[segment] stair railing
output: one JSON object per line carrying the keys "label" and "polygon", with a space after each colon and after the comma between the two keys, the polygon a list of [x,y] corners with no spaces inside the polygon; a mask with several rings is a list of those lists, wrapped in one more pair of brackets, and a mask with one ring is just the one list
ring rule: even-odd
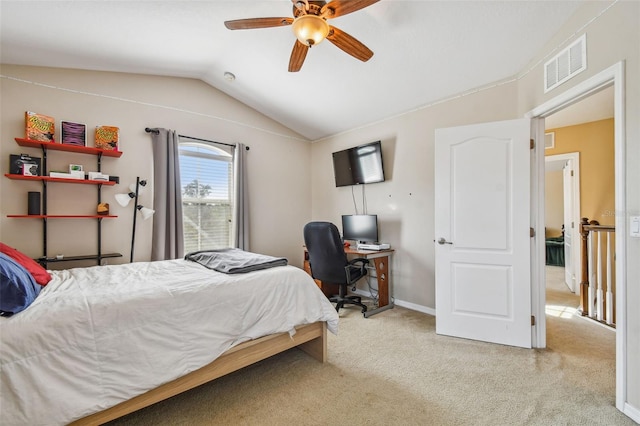
{"label": "stair railing", "polygon": [[614,251],[615,243],[615,226],[600,225],[595,219],[590,221],[586,218],[582,218],[580,226],[582,267],[581,276],[581,314],[615,328],[615,255]]}

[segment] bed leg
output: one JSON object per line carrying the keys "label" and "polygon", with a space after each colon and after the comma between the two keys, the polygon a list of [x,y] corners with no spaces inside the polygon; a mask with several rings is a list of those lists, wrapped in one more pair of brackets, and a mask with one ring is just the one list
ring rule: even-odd
{"label": "bed leg", "polygon": [[327,361],[327,328],[325,322],[317,324],[321,327],[321,335],[318,337],[307,342],[300,344],[298,347],[317,360],[323,363]]}

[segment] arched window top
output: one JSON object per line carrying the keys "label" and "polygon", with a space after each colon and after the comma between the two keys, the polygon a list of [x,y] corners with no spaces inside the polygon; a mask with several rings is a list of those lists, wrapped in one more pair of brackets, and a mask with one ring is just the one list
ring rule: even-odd
{"label": "arched window top", "polygon": [[232,157],[231,153],[212,144],[204,142],[180,142],[180,155],[214,159],[224,161],[231,161]]}

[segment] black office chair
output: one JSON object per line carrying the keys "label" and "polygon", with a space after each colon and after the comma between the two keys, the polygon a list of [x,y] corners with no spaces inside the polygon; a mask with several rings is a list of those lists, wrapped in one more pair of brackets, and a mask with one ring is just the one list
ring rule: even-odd
{"label": "black office chair", "polygon": [[363,304],[359,296],[347,295],[347,287],[354,285],[361,278],[367,274],[366,265],[370,262],[363,258],[358,258],[348,261],[344,248],[343,242],[335,225],[329,222],[311,222],[304,226],[304,238],[309,257],[309,261],[312,277],[326,283],[339,285],[339,294],[332,296],[329,300],[336,303],[336,310],[339,311],[344,304],[353,304],[361,307],[363,313],[367,311],[367,306]]}

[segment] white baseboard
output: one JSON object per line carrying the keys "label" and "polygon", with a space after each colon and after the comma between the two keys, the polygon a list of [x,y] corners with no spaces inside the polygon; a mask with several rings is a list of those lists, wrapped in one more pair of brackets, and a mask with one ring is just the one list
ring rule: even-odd
{"label": "white baseboard", "polygon": [[635,422],[640,424],[640,409],[634,407],[628,403],[625,403],[623,413],[629,417]]}
{"label": "white baseboard", "polygon": [[399,306],[416,311],[435,316],[436,313],[434,308],[432,308],[417,304],[396,299],[395,298],[394,303],[395,305]]}
{"label": "white baseboard", "polygon": [[[416,311],[435,316],[435,309],[409,302],[404,301],[397,299],[393,299],[394,305],[400,306],[408,309]],[[366,290],[360,289],[356,289],[353,293],[358,295],[362,297],[371,297],[370,293]]]}

